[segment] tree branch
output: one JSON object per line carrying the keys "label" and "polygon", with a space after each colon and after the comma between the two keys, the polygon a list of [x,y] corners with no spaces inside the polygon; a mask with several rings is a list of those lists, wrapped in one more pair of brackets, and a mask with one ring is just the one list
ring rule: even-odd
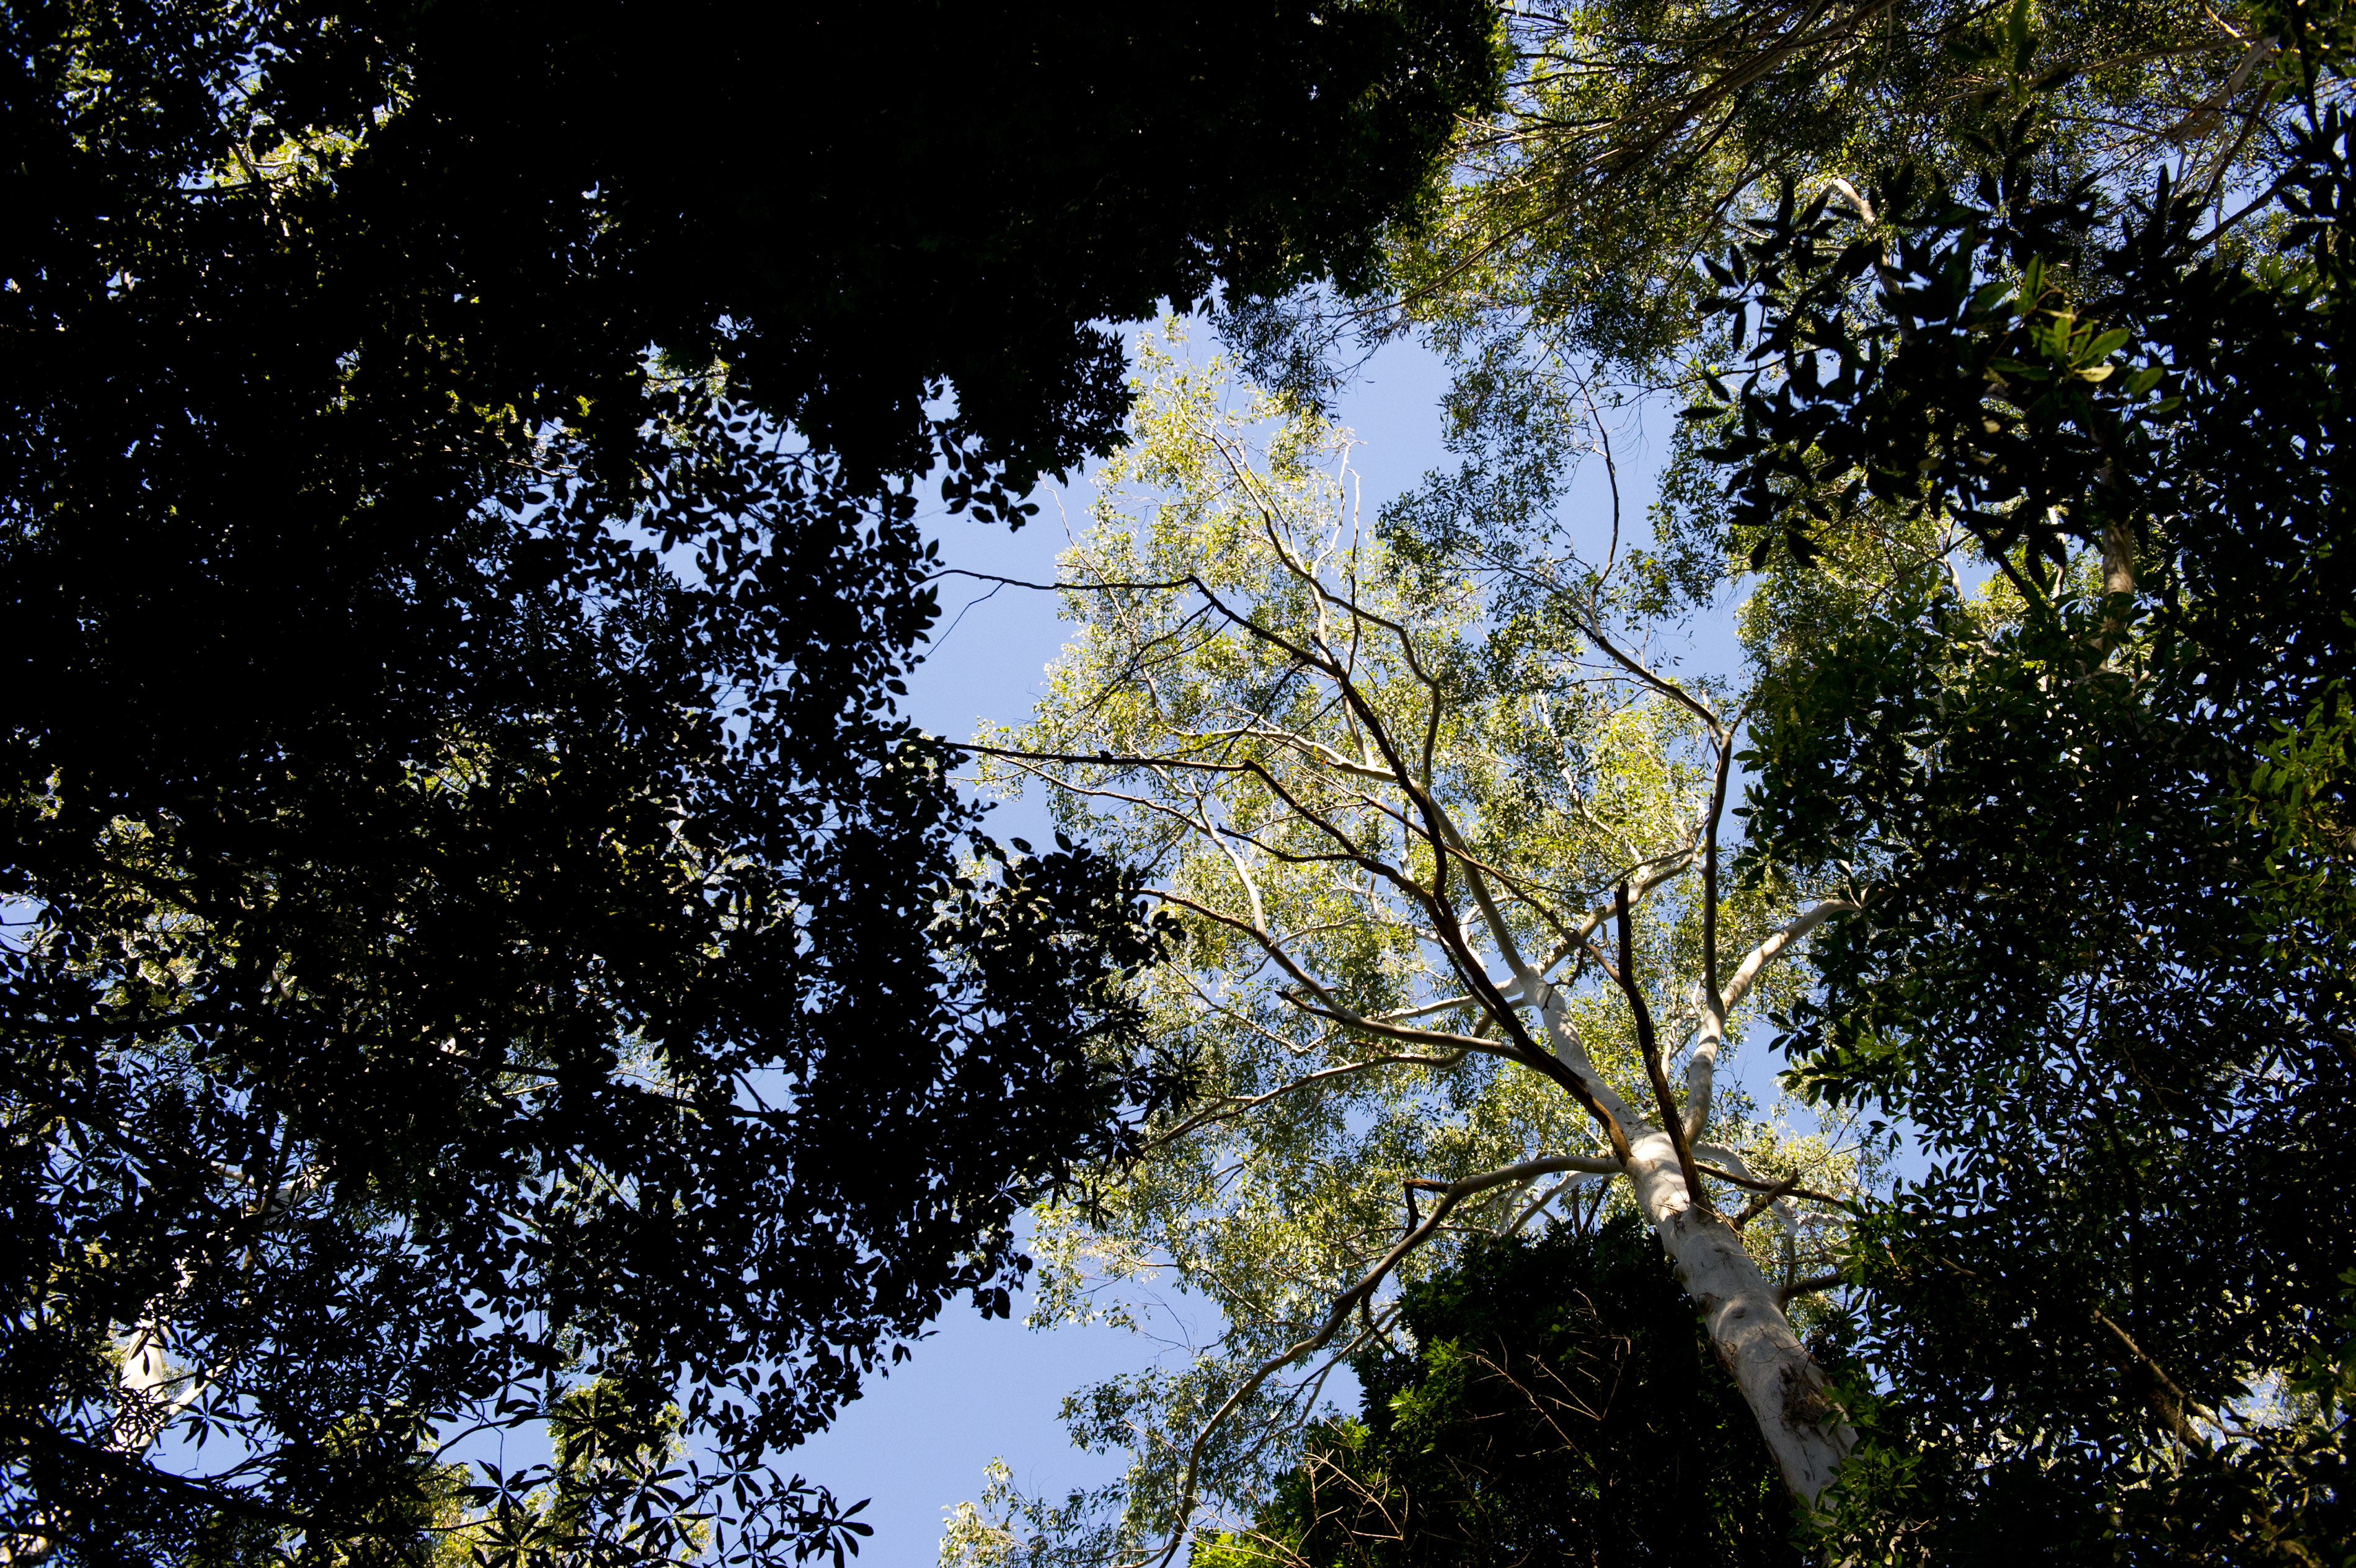
{"label": "tree branch", "polygon": [[1720,991],[1720,1007],[1706,1019],[1701,1038],[1697,1042],[1687,1069],[1686,1137],[1689,1143],[1698,1140],[1707,1126],[1714,1091],[1714,1068],[1722,1045],[1725,1017],[1749,993],[1764,969],[1834,914],[1856,911],[1860,906],[1848,899],[1827,899],[1804,911],[1754,947]]}
{"label": "tree branch", "polygon": [[1695,1167],[1694,1157],[1662,1064],[1656,1031],[1634,970],[1633,934],[1633,899],[1629,884],[1621,884],[1616,912],[1620,962],[1616,971],[1606,961],[1606,971],[1626,994],[1633,1013],[1640,1048],[1656,1100],[1663,1128],[1670,1138],[1688,1195],[1697,1211],[1708,1215],[1715,1213]]}
{"label": "tree branch", "polygon": [[1779,1305],[1787,1305],[1794,1299],[1830,1289],[1843,1283],[1844,1276],[1837,1273],[1792,1282],[1781,1287],[1778,1292]]}
{"label": "tree branch", "polygon": [[1176,1530],[1157,1562],[1166,1568],[1186,1539],[1189,1520],[1197,1500],[1201,1457],[1206,1443],[1235,1410],[1284,1366],[1329,1344],[1361,1301],[1367,1299],[1398,1263],[1440,1230],[1448,1213],[1464,1198],[1495,1187],[1567,1171],[1587,1171],[1604,1165],[1605,1162],[1584,1156],[1556,1156],[1532,1160],[1448,1184],[1411,1184],[1430,1190],[1436,1187],[1439,1195],[1421,1224],[1398,1243],[1357,1283],[1336,1299],[1320,1328],[1259,1365],[1213,1412],[1192,1442],[1181,1483]]}
{"label": "tree branch", "polygon": [[1798,1178],[1794,1175],[1766,1189],[1754,1197],[1730,1223],[1732,1229],[1740,1232],[1751,1220],[1769,1208],[1779,1199],[1793,1192],[1798,1187]]}

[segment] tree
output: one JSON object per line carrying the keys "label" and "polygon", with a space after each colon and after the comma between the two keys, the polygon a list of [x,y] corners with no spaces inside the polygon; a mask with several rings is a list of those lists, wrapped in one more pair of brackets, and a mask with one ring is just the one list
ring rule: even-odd
{"label": "tree", "polygon": [[[318,1559],[419,1520],[434,1445],[467,1420],[553,1419],[569,1378],[601,1376],[645,1417],[679,1393],[687,1434],[720,1455],[677,1504],[691,1513],[809,1429],[957,1290],[997,1310],[1020,1271],[1006,1217],[1174,1084],[1141,1054],[1114,978],[1154,952],[1117,868],[1079,849],[957,865],[973,822],[941,776],[946,756],[889,718],[893,690],[932,613],[907,484],[941,463],[951,505],[1005,518],[1033,475],[1099,446],[1119,419],[1115,345],[1087,323],[1233,280],[1350,274],[1386,223],[1409,221],[1457,113],[1484,102],[1495,75],[1490,12],[1477,4],[1232,7],[1134,17],[1033,5],[818,17],[732,6],[64,3],[6,12],[0,501],[10,639],[0,885],[27,929],[5,958],[10,1228],[6,1552],[179,1556],[231,1527]],[[829,1540],[832,1504],[762,1482],[729,1551]],[[214,1470],[225,1434],[255,1447]]]}
{"label": "tree", "polygon": [[[2225,131],[2136,212],[2148,138],[2105,163],[2044,112],[2058,86],[2030,6],[1973,19],[1984,72],[1971,124],[1941,133],[1907,182],[1869,177],[1887,147],[1794,158],[1742,218],[1749,241],[1667,298],[1718,299],[1728,338],[1761,372],[1706,415],[1675,474],[1665,549],[1622,605],[1673,613],[1716,592],[1728,550],[1762,575],[1743,614],[1762,674],[1748,892],[1837,891],[1856,908],[1824,924],[1814,989],[1787,996],[1784,1037],[1818,1103],[1906,1120],[1930,1144],[1933,1171],[1863,1211],[1837,1249],[1863,1314],[1863,1380],[1845,1394],[1868,1439],[1843,1462],[1832,1545],[1862,1560],[2333,1561],[2345,1551],[2345,1403],[2334,1390],[2349,1240],[2334,1185],[2349,1113],[2344,717],[2346,564],[2337,499],[2346,148],[2330,72],[2347,47],[2335,15],[2286,8],[2249,16],[2216,122],[2190,115],[2187,133]],[[1645,271],[1590,265],[1583,231],[1565,242],[1560,295],[1517,295],[1537,327],[1472,363],[1458,407],[1468,467],[1386,515],[1387,543],[1453,582],[1505,583],[1583,632],[1540,547],[1580,434],[1561,414],[1606,351],[1574,332],[1619,289],[1650,306]],[[1365,1114],[1285,1150],[1309,1192],[1365,1127]],[[1501,245],[1494,276],[1460,252],[1467,291],[1557,276]],[[1462,200],[1552,198],[1540,167],[1489,194],[1467,178]],[[1443,300],[1444,326],[1477,349],[1496,317]],[[1193,1202],[1258,1172],[1207,1161]],[[1566,222],[1609,235],[1611,208],[1565,204]],[[1736,467],[1724,510],[1703,491],[1713,459]],[[1276,928],[1323,937],[1323,909]],[[1489,604],[1466,625],[1515,624]]]}
{"label": "tree", "polygon": [[2078,1560],[2104,1550],[2150,1561],[2337,1561],[2348,1539],[2347,1413],[2313,1370],[2340,1337],[2356,1253],[2335,1169],[2356,1125],[2347,749],[2348,570],[2341,477],[2350,168],[2347,122],[2329,100],[2348,36],[2337,14],[2287,6],[2269,23],[2285,51],[2268,88],[2300,108],[2277,182],[2228,215],[2161,182],[2150,202],[2119,210],[2093,182],[2040,180],[2040,103],[2024,94],[2002,167],[1963,199],[1898,175],[1864,198],[1793,201],[1719,274],[1727,308],[1760,314],[1754,374],[1719,416],[1736,522],[1762,561],[1906,517],[1941,513],[1975,536],[2001,577],[1976,602],[1928,574],[1826,640],[1763,709],[1753,854],[1788,875],[1838,859],[1869,892],[1817,950],[1823,988],[1789,1011],[1783,1044],[1815,1092],[1906,1116],[1934,1163],[1858,1227],[1845,1271],[1864,1287],[1864,1354],[1888,1392],[1852,1491],[1859,1550],[1901,1561]]}
{"label": "tree", "polygon": [[[659,1479],[685,1529],[734,1492],[715,1546],[752,1558],[836,1540],[840,1511],[798,1483],[763,1479],[764,1457],[815,1430],[957,1292],[998,1313],[1023,1272],[1012,1217],[1084,1159],[1119,1156],[1130,1120],[1178,1086],[1151,1065],[1120,978],[1155,953],[1129,876],[1099,854],[993,851],[926,743],[889,713],[889,691],[935,610],[910,497],[865,501],[830,460],[779,450],[776,434],[684,395],[643,489],[616,495],[561,438],[541,453],[539,489],[486,508],[420,572],[351,607],[409,619],[404,662],[333,707],[273,714],[267,751],[234,732],[201,768],[66,767],[37,736],[15,737],[8,822],[18,928],[0,958],[7,1118],[6,1537],[12,1560],[181,1561],[225,1530],[261,1530],[316,1562],[410,1509],[437,1453],[470,1432],[549,1418],[584,1379],[650,1412],[675,1400],[706,1468]],[[616,1529],[649,1500],[599,1493]],[[509,1496],[535,1477],[487,1477]]]}
{"label": "tree", "polygon": [[1625,1211],[1598,1225],[1559,1223],[1542,1238],[1475,1243],[1458,1268],[1407,1290],[1399,1320],[1411,1351],[1367,1354],[1353,1365],[1363,1391],[1363,1417],[1324,1422],[1310,1436],[1304,1459],[1253,1527],[1197,1547],[1194,1568],[1400,1564],[1449,1565],[1644,1562],[1784,1564],[1801,1563],[1781,1481],[1738,1391],[1715,1360],[1655,1243]]}
{"label": "tree", "polygon": [[[2264,187],[2285,164],[2278,134],[2296,113],[2264,67],[2278,47],[2265,8],[2113,0],[1917,4],[1632,4],[1516,9],[1506,22],[1510,60],[1499,113],[1465,128],[1434,221],[1395,235],[1373,289],[1322,288],[1273,296],[1231,292],[1220,324],[1247,370],[1268,384],[1318,397],[1346,373],[1350,348],[1410,334],[1444,353],[1455,373],[1444,407],[1451,445],[1465,460],[1452,489],[1428,487],[1429,498],[1484,520],[1514,498],[1542,510],[1564,492],[1603,408],[1630,397],[1689,393],[1692,374],[1725,355],[1705,303],[1716,286],[1694,263],[1772,207],[1779,178],[1810,190],[1905,160],[1933,179],[1964,180],[1990,166],[2027,77],[2048,108],[2047,161],[2129,185],[2158,159],[2175,156],[2209,198]],[[1723,583],[1719,562],[1705,547],[1684,585],[1705,603]]]}
{"label": "tree", "polygon": [[[1626,1204],[1656,1233],[1792,1490],[1811,1500],[1827,1485],[1849,1436],[1785,1309],[1817,1290],[1828,1224],[1858,1175],[1857,1148],[1780,1135],[1718,1086],[1718,1065],[1742,1017],[1780,989],[1778,961],[1849,903],[1838,890],[1782,886],[1720,899],[1717,839],[1733,729],[1726,693],[1665,675],[1617,634],[1617,614],[1642,566],[1623,554],[1588,562],[1559,534],[1552,560],[1494,575],[1355,528],[1346,502],[1345,437],[1312,414],[1259,399],[1231,408],[1217,374],[1189,372],[1151,344],[1132,446],[1108,467],[1096,529],[1067,556],[1062,587],[1079,634],[1032,727],[982,748],[1015,779],[1043,780],[1067,822],[1147,869],[1186,937],[1180,956],[1152,978],[1158,1031],[1194,1054],[1205,1101],[1149,1123],[1146,1158],[1042,1221],[1048,1316],[1089,1312],[1088,1289],[1160,1272],[1224,1312],[1224,1337],[1191,1367],[1092,1390],[1072,1410],[1079,1437],[1137,1449],[1118,1519],[1091,1523],[1085,1507],[1030,1508],[1040,1561],[1169,1557],[1206,1495],[1248,1517],[1332,1367],[1396,1332],[1396,1282],[1442,1269],[1470,1234],[1515,1232],[1581,1181],[1624,1175]],[[957,1536],[985,1559],[1015,1537],[976,1514]],[[1779,1241],[1743,1229],[1772,1207]]]}

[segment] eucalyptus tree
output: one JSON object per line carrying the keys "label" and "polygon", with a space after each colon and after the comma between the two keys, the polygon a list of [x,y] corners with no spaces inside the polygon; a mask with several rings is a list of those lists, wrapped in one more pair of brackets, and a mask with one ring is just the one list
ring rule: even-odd
{"label": "eucalyptus tree", "polygon": [[[1144,1158],[1041,1219],[1046,1317],[1092,1313],[1090,1290],[1166,1276],[1223,1313],[1225,1335],[1189,1368],[1098,1388],[1074,1402],[1076,1433],[1101,1442],[1141,1431],[1119,1518],[1066,1540],[1083,1509],[1033,1507],[1041,1555],[1079,1550],[1127,1561],[1176,1552],[1205,1494],[1247,1512],[1332,1369],[1397,1331],[1396,1282],[1440,1269],[1471,1235],[1513,1233],[1601,1182],[1661,1239],[1684,1288],[1792,1492],[1813,1501],[1831,1484],[1851,1436],[1800,1334],[1858,1172],[1858,1150],[1779,1133],[1719,1080],[1742,1020],[1788,987],[1784,964],[1812,931],[1854,907],[1839,882],[1728,890],[1719,840],[1741,700],[1708,682],[1680,680],[1618,630],[1641,560],[1630,553],[1525,559],[1518,582],[1388,543],[1349,506],[1345,436],[1311,413],[1237,390],[1148,343],[1131,446],[1105,467],[1093,530],[1066,556],[1060,585],[1078,632],[1031,725],[981,746],[1007,784],[1044,784],[1066,824],[1145,867],[1183,941],[1149,984],[1158,1035],[1192,1057],[1203,1099],[1149,1123]],[[978,1512],[963,1517],[950,1547],[986,1559],[1016,1539]]]}
{"label": "eucalyptus tree", "polygon": [[1469,461],[1391,512],[1390,544],[1441,568],[1539,589],[1543,561],[1527,548],[1594,423],[1582,388],[1691,353],[1758,371],[1681,448],[1653,608],[1708,604],[1745,565],[1763,575],[1743,612],[1763,669],[1749,876],[1759,889],[1838,883],[1861,908],[1828,924],[1783,1033],[1809,1093],[1914,1122],[1936,1162],[1851,1230],[1846,1253],[1880,1393],[1851,1404],[1867,1439],[1843,1466],[1846,1546],[1869,1560],[2331,1560],[2349,1538],[2344,1274],[2351,1254],[2336,1175],[2351,1129],[2343,432],[2347,18],[2332,5],[2149,12],[2140,43],[2025,3],[1954,14],[1949,34],[1908,32],[1885,10],[1793,12],[1687,40],[1700,96],[1723,79],[1722,113],[1687,118],[1674,99],[1623,120],[1612,105],[1670,78],[1593,43],[1591,7],[1560,23],[1591,70],[1533,70],[1494,144],[1483,145],[1391,320],[1427,319],[1460,360],[1455,435]]}

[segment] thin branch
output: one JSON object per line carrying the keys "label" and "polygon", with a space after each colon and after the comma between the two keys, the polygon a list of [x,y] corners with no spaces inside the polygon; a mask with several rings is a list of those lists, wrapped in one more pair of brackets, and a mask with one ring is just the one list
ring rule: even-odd
{"label": "thin branch", "polygon": [[1750,1222],[1770,1208],[1779,1199],[1792,1193],[1799,1184],[1796,1175],[1782,1181],[1756,1196],[1730,1223],[1732,1229],[1739,1232]]}
{"label": "thin branch", "polygon": [[1259,1365],[1209,1417],[1190,1444],[1176,1514],[1180,1524],[1158,1561],[1166,1568],[1186,1539],[1188,1520],[1197,1501],[1201,1460],[1205,1444],[1233,1412],[1282,1367],[1326,1347],[1347,1321],[1350,1315],[1405,1258],[1440,1230],[1448,1213],[1466,1197],[1505,1185],[1525,1183],[1537,1176],[1572,1170],[1586,1170],[1604,1163],[1584,1156],[1554,1156],[1529,1161],[1479,1175],[1440,1187],[1430,1212],[1415,1230],[1397,1243],[1371,1271],[1334,1301],[1319,1329]]}
{"label": "thin branch", "polygon": [[1687,1067],[1687,1092],[1685,1129],[1688,1143],[1698,1140],[1708,1121],[1714,1087],[1715,1061],[1723,1038],[1724,1016],[1741,1002],[1767,967],[1832,915],[1855,911],[1861,906],[1847,898],[1824,900],[1805,910],[1755,945],[1720,991],[1720,1006],[1705,1025],[1704,1034]]}
{"label": "thin branch", "polygon": [[[1691,1167],[1703,1175],[1753,1191],[1774,1191],[1782,1185],[1753,1176],[1741,1175],[1697,1159]],[[1858,1211],[1858,1206],[1848,1199],[1795,1184],[1783,1189],[1784,1196],[1794,1197],[1843,1208],[1853,1213]]]}
{"label": "thin branch", "polygon": [[1388,1066],[1416,1066],[1443,1069],[1460,1065],[1467,1053],[1462,1048],[1444,1056],[1397,1055],[1380,1056],[1329,1067],[1255,1096],[1225,1099],[1217,1107],[1201,1112],[1176,1126],[1148,1140],[1145,1145],[1148,1149],[1166,1144],[1206,1124],[1234,1118],[1286,1095],[1303,1090],[1324,1080],[1355,1075]]}
{"label": "thin branch", "polygon": [[1838,1273],[1831,1273],[1792,1282],[1781,1287],[1778,1293],[1779,1305],[1788,1305],[1790,1302],[1800,1297],[1830,1289],[1842,1283],[1845,1277]]}
{"label": "thin branch", "polygon": [[1717,1033],[1722,1036],[1727,1007],[1719,985],[1718,947],[1719,899],[1718,883],[1719,833],[1730,779],[1733,736],[1740,729],[1750,705],[1747,701],[1730,724],[1712,734],[1719,755],[1712,800],[1705,820],[1704,852],[1702,955],[1704,967],[1705,1001]]}

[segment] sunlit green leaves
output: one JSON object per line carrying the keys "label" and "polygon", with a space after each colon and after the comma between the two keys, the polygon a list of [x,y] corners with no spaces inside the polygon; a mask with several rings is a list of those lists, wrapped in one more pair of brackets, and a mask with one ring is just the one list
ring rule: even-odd
{"label": "sunlit green leaves", "polygon": [[[1185,1042],[1204,1098],[1151,1123],[1147,1157],[1041,1218],[1042,1322],[1103,1316],[1141,1324],[1151,1291],[1173,1286],[1220,1314],[1222,1335],[1181,1369],[1091,1390],[1072,1407],[1076,1435],[1132,1449],[1133,1469],[1089,1523],[1006,1495],[999,1512],[1114,1547],[1180,1527],[1178,1470],[1207,1415],[1257,1363],[1301,1337],[1405,1231],[1411,1181],[1451,1180],[1537,1155],[1598,1149],[1601,1131],[1574,1096],[1514,1050],[1479,987],[1513,982],[1468,875],[1480,870],[1510,943],[1555,982],[1554,1004],[1599,1072],[1628,1103],[1652,1104],[1626,1001],[1578,948],[1624,877],[1644,882],[1635,961],[1676,1047],[1699,1025],[1700,914],[1693,874],[1713,779],[1714,692],[1683,687],[1616,641],[1622,587],[1611,570],[1533,548],[1522,576],[1447,555],[1357,512],[1345,431],[1187,357],[1183,340],[1146,340],[1130,446],[1103,467],[1090,530],[1063,560],[1066,612],[1076,628],[1031,725],[988,735],[994,782],[1047,791],[1064,823],[1148,866],[1186,940],[1146,982],[1159,1035]],[[1207,1434],[1202,1477],[1215,1508],[1248,1508],[1293,1451],[1287,1427],[1318,1368],[1311,1359]],[[1764,1168],[1839,1187],[1857,1174],[1856,1150],[1771,1125],[1729,1088],[1706,1135]],[[1625,1197],[1568,1183],[1511,1186],[1462,1209],[1465,1221],[1399,1265],[1408,1282],[1445,1268],[1467,1235],[1516,1229],[1543,1197],[1592,1219]],[[1721,942],[1735,952],[1790,917],[1794,888],[1772,880],[1738,892],[1719,909]],[[1826,1231],[1809,1222],[1794,1253],[1772,1224],[1750,1233],[1771,1269],[1822,1258]],[[1346,1340],[1378,1341],[1390,1315],[1387,1291]],[[1773,970],[1735,1019],[1791,993]],[[980,1554],[996,1539],[978,1521],[963,1540]]]}

